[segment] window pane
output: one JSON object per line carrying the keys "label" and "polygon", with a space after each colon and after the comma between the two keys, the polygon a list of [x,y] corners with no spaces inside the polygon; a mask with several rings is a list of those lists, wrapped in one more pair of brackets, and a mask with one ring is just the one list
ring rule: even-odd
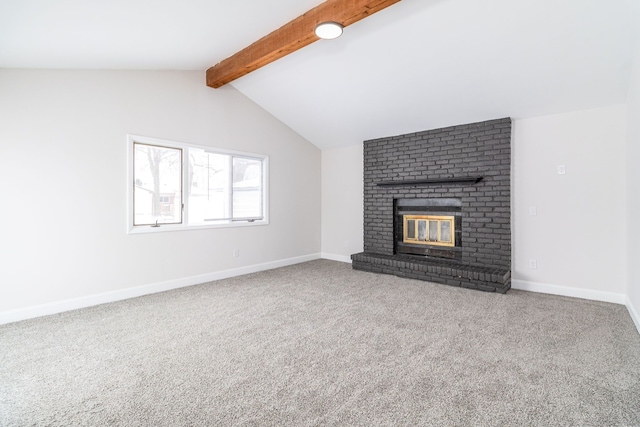
{"label": "window pane", "polygon": [[406,221],[407,225],[407,238],[410,239],[415,239],[415,220],[408,220]]}
{"label": "window pane", "polygon": [[418,223],[418,240],[422,241],[426,241],[427,239],[427,234],[426,230],[427,226],[427,221],[423,220],[419,220]]}
{"label": "window pane", "polygon": [[189,149],[190,174],[189,207],[188,211],[189,223],[202,223],[210,221],[229,219],[231,214],[230,209],[230,197],[231,156],[227,155]]}
{"label": "window pane", "polygon": [[438,221],[433,220],[429,221],[429,236],[428,240],[431,241],[438,241],[438,225],[439,221]]}
{"label": "window pane", "polygon": [[451,236],[451,222],[447,220],[444,220],[440,222],[441,226],[440,233],[440,241],[445,242],[450,242],[452,241]]}
{"label": "window pane", "polygon": [[134,225],[169,224],[182,223],[181,171],[182,165],[182,150],[143,144],[134,143]]}
{"label": "window pane", "polygon": [[262,160],[250,159],[238,157],[233,157],[233,219],[262,219],[262,203],[263,199],[262,194]]}

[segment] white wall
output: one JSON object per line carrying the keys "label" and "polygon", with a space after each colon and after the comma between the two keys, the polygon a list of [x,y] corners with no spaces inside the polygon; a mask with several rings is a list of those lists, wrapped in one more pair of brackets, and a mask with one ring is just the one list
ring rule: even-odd
{"label": "white wall", "polygon": [[[612,107],[513,121],[512,173],[513,287],[605,300],[623,303],[626,292],[625,232],[626,228],[625,133],[625,106]],[[361,200],[362,175],[355,175],[355,168],[363,164],[362,150],[361,146],[342,150],[323,150],[323,183],[322,252],[346,256],[359,250],[345,250],[342,243],[348,238],[350,243],[356,238],[355,248],[362,249],[362,235],[353,233],[362,229],[363,213],[355,203],[348,216],[344,215],[341,207],[350,200]],[[566,165],[566,175],[557,175],[555,167],[560,164]],[[529,259],[536,259],[538,268],[534,270],[529,268]],[[531,205],[537,207],[537,216],[528,216]]]}
{"label": "white wall", "polygon": [[350,254],[363,252],[363,145],[359,144],[351,147],[322,150],[322,257],[350,263]]}
{"label": "white wall", "polygon": [[[204,72],[0,70],[0,201],[0,314],[99,294],[119,292],[142,286],[164,283],[184,285],[222,271],[246,271],[247,267],[318,257],[320,252],[320,151],[230,86],[216,90],[206,87]],[[127,133],[270,155],[270,226],[198,230],[134,235],[126,235],[126,137]],[[240,257],[232,258],[232,249],[240,249]]]}
{"label": "white wall", "polygon": [[[512,144],[512,183],[513,287],[558,293],[623,303],[626,292],[626,155],[625,106],[620,105],[597,109],[514,121]],[[557,174],[557,165],[565,165],[566,175]],[[530,259],[537,260],[537,269],[528,268]],[[537,216],[530,215],[529,207],[536,207]]]}
{"label": "white wall", "polygon": [[628,260],[628,303],[638,329],[640,332],[640,267],[638,263],[640,259],[640,170],[639,164],[640,160],[640,45],[638,47],[631,73],[631,78],[627,101],[627,160],[628,182],[627,190],[628,208],[628,246],[627,250]]}

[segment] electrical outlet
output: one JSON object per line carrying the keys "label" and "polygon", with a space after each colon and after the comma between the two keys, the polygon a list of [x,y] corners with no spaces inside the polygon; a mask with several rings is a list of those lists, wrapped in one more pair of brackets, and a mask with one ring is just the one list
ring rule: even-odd
{"label": "electrical outlet", "polygon": [[529,268],[532,269],[537,269],[537,261],[534,259],[530,259],[529,262]]}
{"label": "electrical outlet", "polygon": [[566,174],[566,169],[565,165],[557,165],[557,173],[560,175],[562,175]]}
{"label": "electrical outlet", "polygon": [[535,206],[531,206],[530,208],[529,206],[529,215],[532,216],[536,216],[537,214],[537,208]]}
{"label": "electrical outlet", "polygon": [[240,256],[239,249],[234,249],[232,254],[233,256],[233,258],[238,258]]}

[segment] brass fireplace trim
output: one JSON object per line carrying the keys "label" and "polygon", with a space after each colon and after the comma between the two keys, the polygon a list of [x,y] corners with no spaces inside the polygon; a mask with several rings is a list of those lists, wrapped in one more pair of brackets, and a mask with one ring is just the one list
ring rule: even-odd
{"label": "brass fireplace trim", "polygon": [[421,215],[403,215],[403,243],[419,244],[424,245],[440,246],[455,247],[455,216]]}

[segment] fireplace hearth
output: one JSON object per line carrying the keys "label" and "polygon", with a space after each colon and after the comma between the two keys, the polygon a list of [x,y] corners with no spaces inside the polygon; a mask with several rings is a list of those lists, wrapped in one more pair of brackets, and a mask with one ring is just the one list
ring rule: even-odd
{"label": "fireplace hearth", "polygon": [[511,119],[505,118],[495,120],[372,140],[364,142],[364,252],[352,255],[352,264],[355,269],[387,274],[488,291],[506,292],[510,288],[511,274],[510,189],[510,166]]}

